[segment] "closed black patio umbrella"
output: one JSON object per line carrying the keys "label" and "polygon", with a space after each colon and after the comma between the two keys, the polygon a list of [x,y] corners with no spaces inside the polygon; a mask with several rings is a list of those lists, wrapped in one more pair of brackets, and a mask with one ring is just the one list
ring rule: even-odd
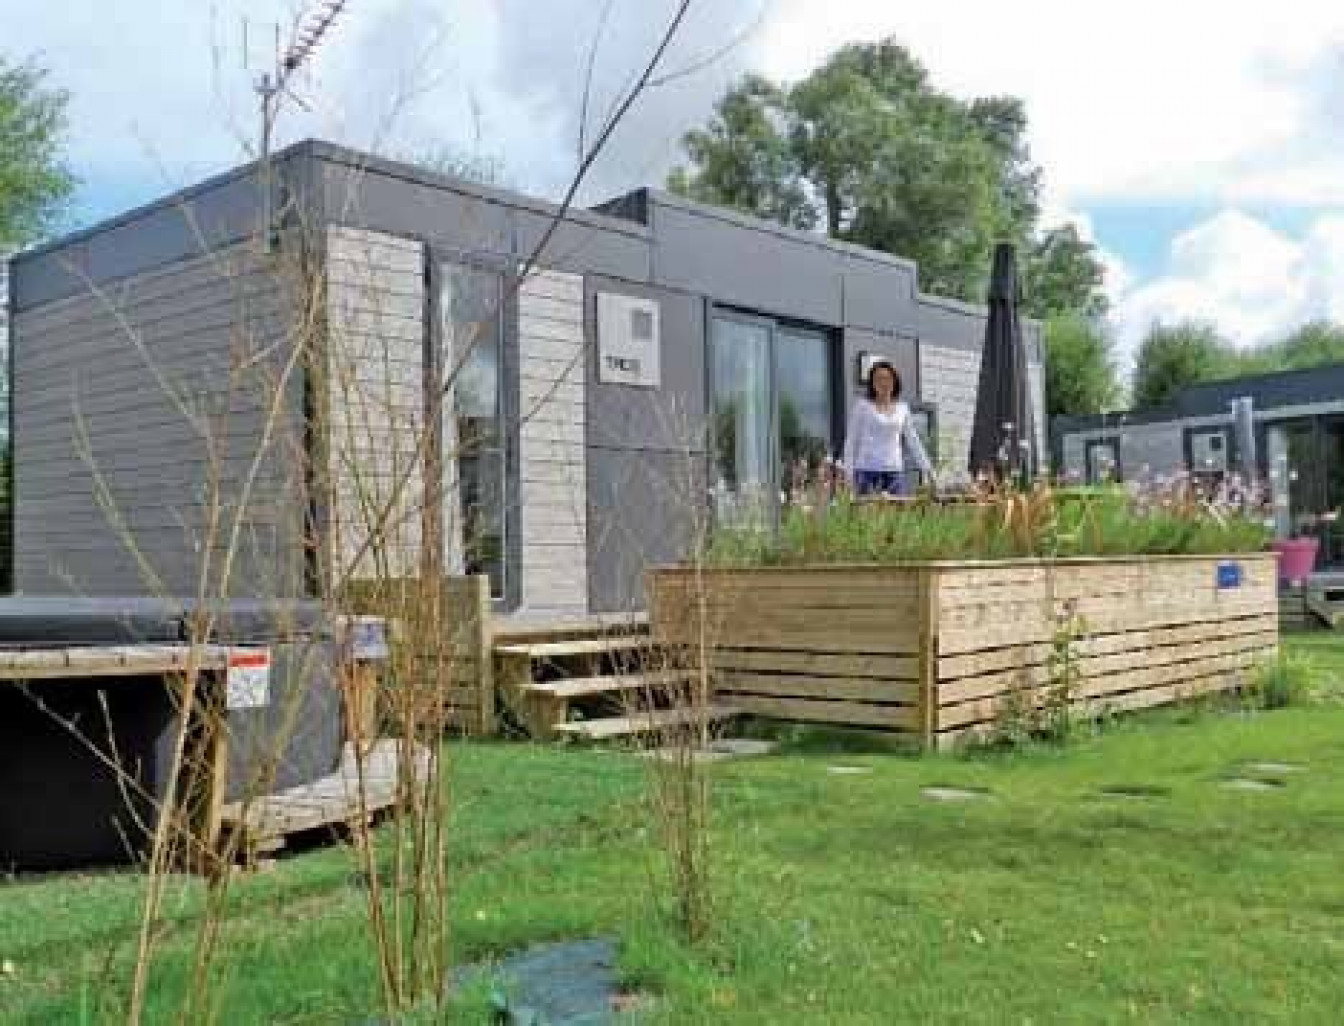
{"label": "closed black patio umbrella", "polygon": [[1013,245],[1002,243],[995,247],[988,299],[988,314],[968,463],[971,474],[986,474],[998,480],[1016,479],[1024,482],[1034,476],[1038,462],[1027,372],[1027,360],[1018,311],[1021,295]]}

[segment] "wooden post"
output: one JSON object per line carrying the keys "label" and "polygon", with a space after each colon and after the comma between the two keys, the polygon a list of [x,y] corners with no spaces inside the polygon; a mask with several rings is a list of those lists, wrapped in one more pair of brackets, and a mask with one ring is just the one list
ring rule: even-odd
{"label": "wooden post", "polygon": [[475,660],[478,678],[479,728],[483,737],[493,737],[497,731],[496,713],[495,709],[496,697],[494,676],[493,625],[489,578],[485,575],[478,575],[473,578],[475,586],[470,612],[475,621]]}
{"label": "wooden post", "polygon": [[922,566],[918,573],[917,585],[919,626],[918,637],[919,652],[918,657],[918,698],[919,728],[922,746],[927,750],[934,747],[937,732],[939,700],[938,691],[938,570]]}

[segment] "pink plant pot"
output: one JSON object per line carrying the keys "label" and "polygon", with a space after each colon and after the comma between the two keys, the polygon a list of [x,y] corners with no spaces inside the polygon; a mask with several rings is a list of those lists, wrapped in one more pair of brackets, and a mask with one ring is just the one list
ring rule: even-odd
{"label": "pink plant pot", "polygon": [[1319,548],[1319,540],[1313,536],[1273,541],[1272,546],[1278,555],[1279,580],[1294,585],[1299,584],[1309,576],[1314,568]]}

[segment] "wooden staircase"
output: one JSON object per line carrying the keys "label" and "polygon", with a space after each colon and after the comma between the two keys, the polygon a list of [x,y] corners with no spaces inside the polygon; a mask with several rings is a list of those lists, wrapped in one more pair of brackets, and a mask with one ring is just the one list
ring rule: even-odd
{"label": "wooden staircase", "polygon": [[495,682],[504,705],[530,736],[540,739],[571,738],[590,741],[605,741],[670,734],[704,720],[712,725],[735,717],[738,711],[711,702],[703,709],[693,708],[688,700],[690,677],[661,669],[644,620],[580,621],[563,624],[496,627],[493,651]]}

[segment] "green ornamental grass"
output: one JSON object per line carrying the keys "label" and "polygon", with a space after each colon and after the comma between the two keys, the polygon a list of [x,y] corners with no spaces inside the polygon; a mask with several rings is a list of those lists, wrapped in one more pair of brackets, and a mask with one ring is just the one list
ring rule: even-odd
{"label": "green ornamental grass", "polygon": [[715,532],[707,553],[707,563],[717,566],[782,566],[815,563],[897,563],[930,560],[986,560],[1099,556],[1228,554],[1263,550],[1271,536],[1264,521],[1231,503],[1202,497],[1187,486],[1145,491],[1117,488],[1055,489],[1043,484],[1029,491],[986,494],[964,502],[946,503],[925,499],[889,504],[856,501],[845,495],[809,506],[797,502],[784,507],[777,530],[738,526],[725,527]]}

